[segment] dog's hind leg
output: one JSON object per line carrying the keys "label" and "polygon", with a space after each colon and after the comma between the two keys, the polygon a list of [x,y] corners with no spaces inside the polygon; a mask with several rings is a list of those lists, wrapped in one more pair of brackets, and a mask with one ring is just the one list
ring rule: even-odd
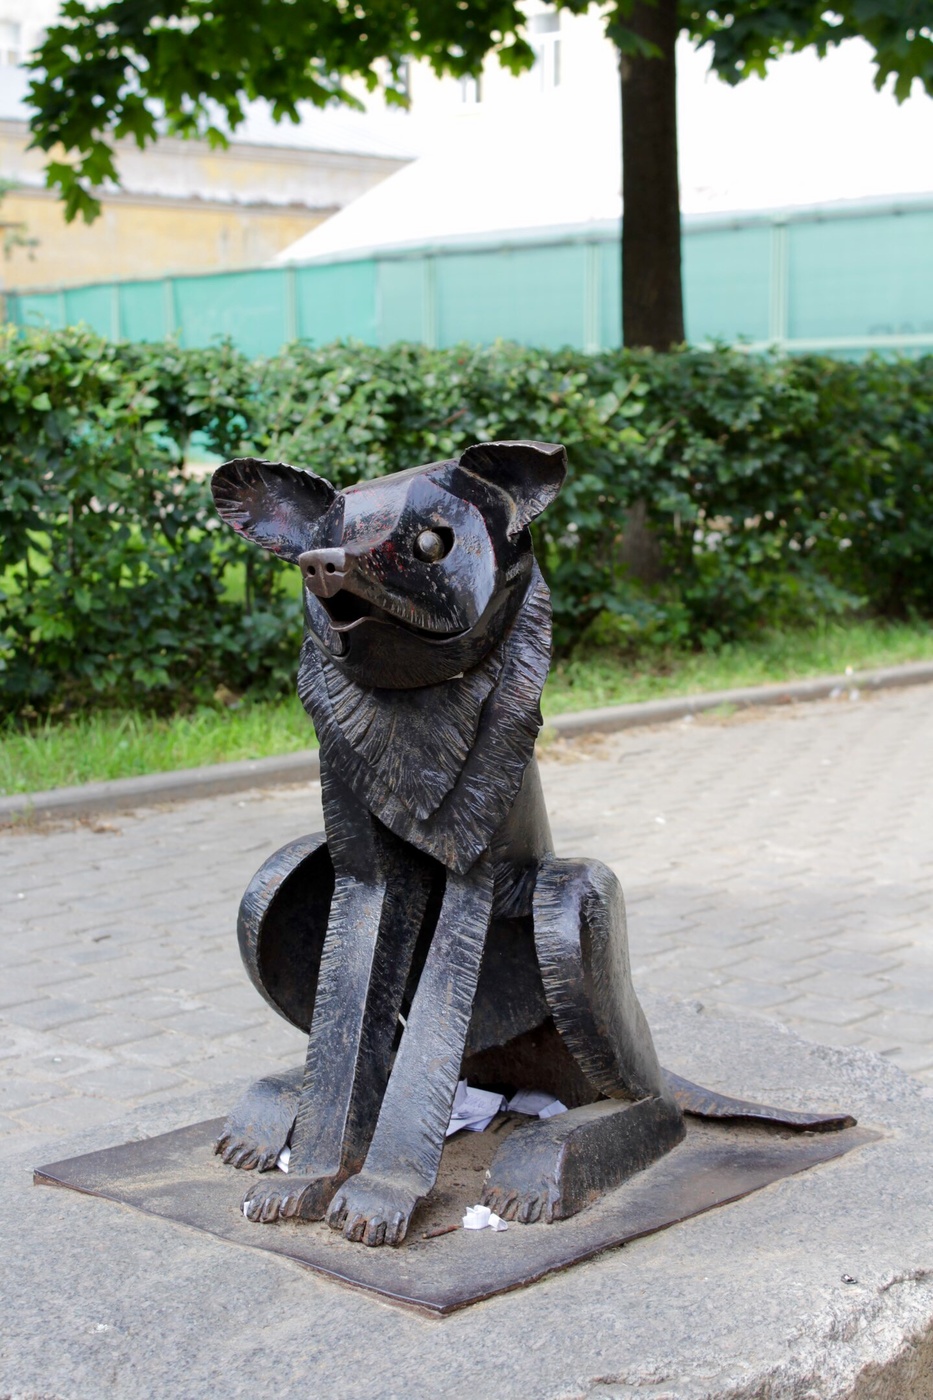
{"label": "dog's hind leg", "polygon": [[327,1212],[328,1223],[351,1239],[373,1245],[402,1243],[416,1205],[434,1187],[464,1051],[492,907],[493,881],[491,861],[484,855],[465,876],[448,871],[444,899],[363,1169],[338,1189]]}
{"label": "dog's hind leg", "polygon": [[[322,949],[334,886],[334,874],[324,833],[317,832],[288,843],[265,861],[251,881],[240,903],[237,931],[244,966],[255,987],[282,1017],[307,1033],[310,1023]],[[263,1077],[244,1092],[230,1112],[214,1147],[225,1163],[246,1170],[272,1171],[289,1139],[298,1108],[303,1074],[300,1068]]]}
{"label": "dog's hind leg", "polygon": [[299,1106],[293,1134],[288,1176],[268,1177],[257,1183],[243,1201],[247,1218],[265,1223],[281,1218],[320,1219],[338,1184],[362,1164],[377,1118],[390,1067],[393,1043],[414,948],[427,904],[431,876],[427,861],[420,862],[331,779],[325,779],[325,810],[329,848],[336,876],[328,928],[322,952]]}
{"label": "dog's hind leg", "polygon": [[562,860],[549,856],[541,862],[534,897],[535,940],[545,993],[556,1027],[589,1082],[610,1101],[579,1107],[555,1118],[522,1126],[511,1135],[493,1161],[483,1200],[504,1217],[526,1221],[567,1217],[670,1150],[684,1135],[682,1118],[659,1063],[648,1026],[631,982],[623,895],[614,874],[600,862]]}
{"label": "dog's hind leg", "polygon": [[300,1068],[264,1077],[251,1085],[234,1106],[215,1145],[215,1150],[227,1164],[246,1170],[257,1168],[261,1173],[271,1170],[288,1141],[299,1106],[303,1072]]}
{"label": "dog's hind leg", "polygon": [[625,909],[621,887],[612,870],[596,860],[569,860],[547,855],[540,864],[533,900],[534,936],[546,997],[558,1031],[593,1086],[608,1097],[638,1099],[665,1091],[665,1082],[650,1032],[631,979]]}

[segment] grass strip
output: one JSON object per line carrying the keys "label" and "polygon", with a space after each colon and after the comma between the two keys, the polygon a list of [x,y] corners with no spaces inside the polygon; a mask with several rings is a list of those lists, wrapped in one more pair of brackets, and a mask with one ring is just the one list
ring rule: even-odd
{"label": "grass strip", "polygon": [[[137,712],[97,711],[23,728],[9,722],[0,732],[0,795],[12,795],[83,783],[283,754],[314,746],[312,727],[295,697],[275,701],[245,701],[237,707],[205,706],[163,719]],[[555,666],[542,699],[545,715],[621,703],[790,680],[933,659],[933,629],[921,623],[846,622],[768,635],[754,642],[725,646],[713,653],[650,653],[634,661],[606,651],[578,657]]]}
{"label": "grass strip", "polygon": [[927,622],[894,623],[871,621],[828,622],[809,628],[769,633],[754,641],[723,645],[714,652],[646,654],[636,661],[626,661],[609,653],[594,653],[556,665],[548,681],[542,707],[546,715],[608,705],[797,680],[810,677],[881,668],[933,658],[933,630]]}

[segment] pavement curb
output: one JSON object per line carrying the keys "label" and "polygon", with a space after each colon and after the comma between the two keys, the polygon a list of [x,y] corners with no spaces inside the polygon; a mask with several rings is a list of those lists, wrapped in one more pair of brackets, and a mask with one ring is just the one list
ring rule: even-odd
{"label": "pavement curb", "polygon": [[[72,818],[225,794],[257,788],[300,783],[320,777],[319,751],[305,750],[264,759],[226,763],[0,798],[0,825],[12,822]],[[573,712],[548,718],[544,729],[562,738],[619,731],[634,727],[665,723],[725,706],[739,708],[792,704],[854,693],[933,683],[933,662],[921,662],[871,671],[821,677],[786,683],[736,689]]]}

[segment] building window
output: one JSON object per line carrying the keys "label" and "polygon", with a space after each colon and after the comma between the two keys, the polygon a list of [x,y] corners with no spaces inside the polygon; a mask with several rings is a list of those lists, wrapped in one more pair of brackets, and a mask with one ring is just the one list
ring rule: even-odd
{"label": "building window", "polygon": [[482,101],[481,78],[465,76],[460,79],[461,99],[465,105],[477,105]]}
{"label": "building window", "polygon": [[560,85],[561,77],[561,63],[560,16],[557,11],[547,11],[529,18],[530,43],[536,54],[534,70],[538,74],[541,90],[546,91]]}
{"label": "building window", "polygon": [[19,23],[7,20],[0,20],[0,66],[17,67],[22,60],[21,37],[21,27]]}

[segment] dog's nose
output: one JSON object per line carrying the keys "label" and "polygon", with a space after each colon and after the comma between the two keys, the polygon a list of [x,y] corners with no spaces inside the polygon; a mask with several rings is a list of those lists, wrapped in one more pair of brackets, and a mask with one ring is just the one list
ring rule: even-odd
{"label": "dog's nose", "polygon": [[303,552],[297,561],[303,575],[305,586],[316,596],[326,598],[333,596],[343,585],[350,562],[346,553],[342,548],[326,548]]}

